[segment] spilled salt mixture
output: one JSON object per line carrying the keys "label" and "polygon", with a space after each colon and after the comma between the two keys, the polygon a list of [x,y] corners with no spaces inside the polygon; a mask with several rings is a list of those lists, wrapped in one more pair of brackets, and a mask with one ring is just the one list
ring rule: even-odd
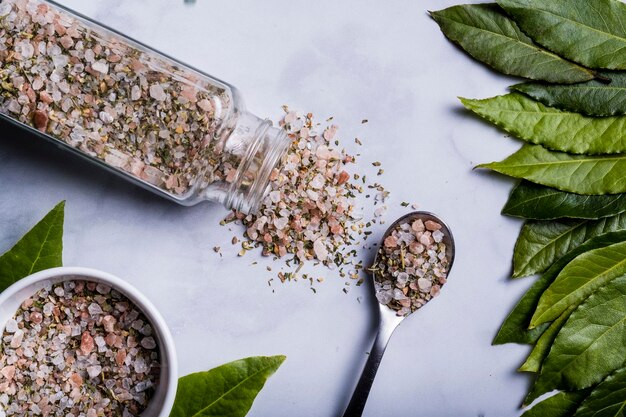
{"label": "spilled salt mixture", "polygon": [[138,416],[147,406],[157,384],[160,369],[157,344],[152,335],[152,326],[125,296],[105,285],[82,281],[66,281],[44,289],[23,302],[13,318],[7,324],[3,335],[0,362],[0,416],[22,416],[33,415],[79,417],[93,417],[107,415],[124,416]]}
{"label": "spilled salt mixture", "polygon": [[376,262],[369,270],[374,273],[376,298],[382,304],[396,311],[398,316],[405,316],[420,308],[439,294],[441,287],[446,283],[449,266],[449,260],[446,253],[446,246],[443,241],[445,237],[441,224],[430,220],[424,222],[420,219],[399,223],[386,238],[378,252]]}
{"label": "spilled salt mixture", "polygon": [[[240,256],[258,247],[264,256],[287,260],[277,275],[281,282],[300,279],[308,280],[314,293],[313,283],[323,281],[323,277],[300,272],[305,263],[322,264],[337,272],[342,277],[349,277],[346,287],[353,281],[359,286],[363,281],[363,262],[359,260],[359,249],[372,249],[364,244],[371,234],[370,228],[376,223],[384,224],[382,218],[388,209],[385,204],[389,194],[380,183],[369,181],[365,175],[353,173],[357,156],[349,154],[335,137],[338,129],[329,118],[324,124],[315,122],[312,114],[302,114],[285,109],[286,114],[279,125],[289,133],[293,143],[281,162],[281,166],[273,171],[270,180],[270,191],[262,203],[258,213],[251,215],[233,212],[222,221],[223,225],[235,222],[245,226],[244,236],[234,236],[232,244],[241,244]],[[371,165],[378,169],[376,177],[384,174],[379,161]],[[374,199],[374,205],[364,205],[364,199]],[[215,252],[221,252],[221,247],[214,247]],[[361,145],[360,139],[354,139],[357,145]],[[367,213],[369,220],[364,220]]]}

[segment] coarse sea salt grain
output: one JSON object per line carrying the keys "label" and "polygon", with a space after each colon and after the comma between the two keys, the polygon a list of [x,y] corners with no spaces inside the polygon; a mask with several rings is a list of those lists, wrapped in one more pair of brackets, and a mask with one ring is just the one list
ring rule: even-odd
{"label": "coarse sea salt grain", "polygon": [[18,329],[18,324],[16,320],[14,319],[9,319],[6,324],[5,328],[5,332],[10,333],[15,333]]}
{"label": "coarse sea salt grain", "polygon": [[109,71],[109,66],[107,62],[106,64],[106,61],[101,60],[92,64],[92,69],[99,72],[103,74],[107,74]]}

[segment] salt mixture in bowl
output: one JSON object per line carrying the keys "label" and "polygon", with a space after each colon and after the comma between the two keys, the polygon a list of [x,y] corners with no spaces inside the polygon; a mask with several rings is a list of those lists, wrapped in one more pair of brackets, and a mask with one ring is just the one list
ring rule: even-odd
{"label": "salt mixture in bowl", "polygon": [[0,295],[0,322],[4,327],[0,341],[0,416],[24,416],[28,415],[89,417],[104,416],[168,416],[176,387],[175,359],[171,337],[158,313],[138,292],[119,279],[97,271],[75,268],[57,268],[34,275],[19,282]]}

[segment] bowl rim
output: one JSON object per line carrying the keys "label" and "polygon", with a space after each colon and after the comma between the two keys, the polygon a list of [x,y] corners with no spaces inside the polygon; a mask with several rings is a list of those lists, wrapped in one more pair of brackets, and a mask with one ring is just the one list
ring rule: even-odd
{"label": "bowl rim", "polygon": [[97,269],[82,267],[56,267],[37,272],[17,281],[0,293],[0,306],[21,291],[39,282],[65,276],[72,276],[83,277],[87,282],[91,278],[105,282],[115,289],[130,297],[135,304],[150,316],[152,326],[158,330],[163,340],[162,350],[166,358],[169,370],[167,381],[162,381],[167,384],[163,405],[159,413],[159,417],[168,417],[173,406],[178,382],[178,366],[175,345],[173,338],[165,320],[153,303],[141,292],[131,284],[112,274]]}

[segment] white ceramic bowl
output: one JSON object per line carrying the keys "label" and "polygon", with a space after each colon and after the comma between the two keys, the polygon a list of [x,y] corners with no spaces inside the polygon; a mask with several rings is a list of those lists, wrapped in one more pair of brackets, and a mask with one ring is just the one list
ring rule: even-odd
{"label": "white ceramic bowl", "polygon": [[168,417],[171,410],[176,393],[178,377],[176,355],[173,339],[163,318],[154,305],[141,293],[135,288],[121,279],[108,273],[86,268],[72,267],[64,267],[46,270],[29,276],[12,285],[0,294],[0,335],[4,332],[7,321],[12,318],[23,301],[35,294],[47,284],[54,284],[65,281],[74,280],[81,280],[102,283],[116,290],[125,296],[138,307],[150,322],[153,328],[154,336],[158,344],[161,370],[159,383],[147,409],[142,413],[142,417]]}

